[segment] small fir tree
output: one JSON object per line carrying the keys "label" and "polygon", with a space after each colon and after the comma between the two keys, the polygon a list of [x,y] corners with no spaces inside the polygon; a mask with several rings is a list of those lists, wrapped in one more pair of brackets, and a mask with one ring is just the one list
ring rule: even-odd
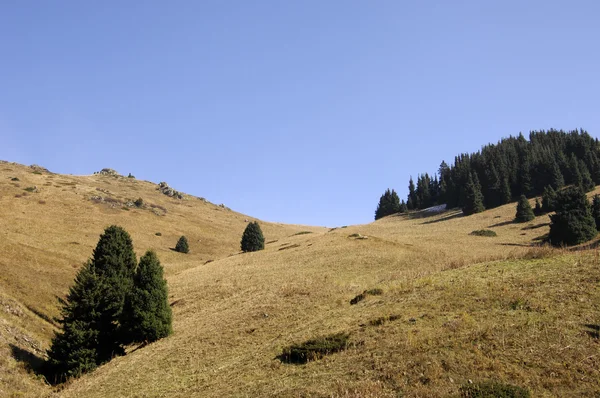
{"label": "small fir tree", "polygon": [[577,187],[570,187],[557,194],[555,207],[556,213],[550,217],[551,221],[549,239],[551,244],[555,246],[570,245],[576,245],[590,240],[595,237],[597,233],[596,224],[591,212],[590,207],[585,194],[581,188]]}
{"label": "small fir tree", "polygon": [[397,194],[394,190],[387,189],[384,194],[380,197],[380,201],[375,212],[375,221],[383,217],[400,212],[400,203],[399,198]]}
{"label": "small fir tree", "polygon": [[506,177],[502,179],[501,192],[501,196],[502,204],[506,204],[511,202],[512,196],[510,185],[508,179]]}
{"label": "small fir tree", "polygon": [[187,254],[189,251],[189,247],[187,238],[185,236],[181,236],[178,241],[175,247],[175,250],[178,252]]}
{"label": "small fir tree", "polygon": [[596,229],[600,231],[600,195],[596,194],[593,198],[591,208],[592,216],[595,220]]}
{"label": "small fir tree", "polygon": [[404,213],[408,212],[408,208],[407,205],[404,200],[402,200],[400,206],[400,213]]}
{"label": "small fir tree", "polygon": [[518,202],[516,210],[515,221],[520,222],[527,222],[533,220],[535,216],[530,204],[525,195],[521,195]]}
{"label": "small fir tree", "polygon": [[264,237],[261,229],[257,221],[249,223],[246,228],[243,234],[241,241],[241,250],[244,252],[251,252],[265,249],[264,248]]}
{"label": "small fir tree", "polygon": [[483,203],[483,196],[481,192],[481,188],[476,173],[474,177],[470,174],[469,175],[467,184],[465,188],[465,203],[462,209],[465,216],[481,212],[485,210]]}
{"label": "small fir tree", "polygon": [[580,183],[581,188],[586,192],[590,192],[591,191],[595,188],[595,184],[592,178],[589,170],[585,163],[580,158],[579,163],[579,169],[581,178]]}
{"label": "small fir tree", "polygon": [[407,199],[407,205],[410,210],[414,209],[418,209],[419,207],[416,190],[414,182],[411,175],[409,182],[409,191]]}
{"label": "small fir tree", "polygon": [[163,276],[163,269],[155,252],[147,251],[141,259],[136,273],[134,277],[134,287],[127,299],[125,310],[128,316],[125,326],[128,332],[128,342],[147,343],[153,342],[167,336],[172,333],[172,313],[168,301],[168,294],[167,283]]}
{"label": "small fir tree", "polygon": [[547,185],[544,189],[542,196],[542,204],[541,206],[543,213],[547,213],[555,210],[556,195],[557,197],[556,191],[551,187],[553,186]]}

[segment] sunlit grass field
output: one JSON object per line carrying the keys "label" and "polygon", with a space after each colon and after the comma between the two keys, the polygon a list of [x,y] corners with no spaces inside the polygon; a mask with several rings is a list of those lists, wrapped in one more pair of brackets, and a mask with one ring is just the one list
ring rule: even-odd
{"label": "sunlit grass field", "polygon": [[[1,222],[0,275],[0,396],[131,397],[314,397],[458,397],[461,385],[491,380],[527,387],[534,396],[593,396],[600,393],[599,333],[600,328],[599,255],[593,244],[583,250],[552,249],[538,246],[549,229],[547,215],[525,224],[514,224],[515,203],[464,218],[459,211],[391,216],[373,223],[334,229],[261,223],[267,244],[263,252],[239,254],[239,240],[249,217],[190,196],[178,201],[156,192],[156,183],[94,175],[80,177],[33,173],[29,167],[0,163]],[[58,310],[56,296],[64,296],[78,268],[90,255],[104,226],[118,223],[131,233],[138,255],[150,248],[156,249],[166,271],[174,317],[174,335],[131,352],[60,388],[48,387],[33,370],[49,344]],[[278,358],[287,346],[334,333],[350,333],[346,350],[303,364],[287,364]],[[109,195],[121,201],[142,197],[146,203],[166,208],[165,215],[157,215],[149,208],[126,210],[90,200],[91,195]],[[170,250],[182,234],[188,236],[191,252],[187,256]],[[381,289],[381,295],[369,295],[353,306],[349,302],[367,289]],[[473,230],[492,229],[497,237],[469,235]],[[40,192],[17,198],[28,186],[36,186]]]}

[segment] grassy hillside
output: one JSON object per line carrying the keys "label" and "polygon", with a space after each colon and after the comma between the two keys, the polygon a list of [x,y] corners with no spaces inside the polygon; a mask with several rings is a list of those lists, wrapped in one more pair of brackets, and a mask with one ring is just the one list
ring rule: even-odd
{"label": "grassy hillside", "polygon": [[[423,213],[388,217],[371,224],[334,229],[264,224],[267,246],[263,252],[238,254],[239,239],[247,217],[193,198],[176,201],[157,192],[153,184],[101,176],[83,177],[35,175],[26,167],[4,164],[0,181],[2,193],[1,291],[23,314],[0,313],[10,328],[0,328],[3,340],[19,341],[20,350],[11,349],[22,362],[9,357],[0,369],[0,390],[34,396],[53,392],[23,369],[37,351],[6,331],[22,331],[46,348],[52,326],[40,320],[33,311],[49,316],[56,313],[56,302],[51,296],[64,294],[81,262],[88,258],[104,225],[117,222],[131,232],[137,252],[155,247],[166,268],[174,317],[174,335],[119,358],[53,393],[63,397],[152,396],[186,397],[261,396],[385,397],[456,396],[462,384],[493,379],[530,388],[534,396],[587,396],[599,393],[600,270],[597,249],[570,251],[533,247],[548,230],[547,215],[525,224],[513,224],[514,203],[466,218],[454,211],[433,215]],[[350,333],[348,349],[302,365],[282,363],[277,357],[291,344],[338,332]],[[166,207],[167,215],[159,217],[147,210],[108,209],[87,199],[98,187],[114,192],[115,197],[137,198]],[[192,253],[186,256],[168,250],[184,232],[190,239]],[[381,288],[382,295],[370,295],[353,306],[349,302],[366,289]],[[34,183],[42,192],[17,199],[14,195]],[[473,230],[494,230],[497,237],[469,235]],[[18,173],[20,188],[8,179]]]}
{"label": "grassy hillside", "polygon": [[[28,359],[33,355],[41,356],[48,347],[54,326],[52,318],[58,315],[57,297],[64,297],[77,271],[90,255],[106,225],[120,224],[131,234],[138,257],[150,247],[158,252],[168,278],[189,268],[199,266],[209,261],[239,253],[240,239],[248,220],[254,219],[196,197],[185,195],[183,199],[176,199],[162,194],[154,183],[105,175],[79,176],[52,174],[42,169],[2,162],[0,168],[0,397],[20,390],[36,396],[47,390],[41,383],[34,383],[22,373],[23,364],[14,361],[13,357]],[[326,229],[269,223],[260,223],[267,239],[276,239],[306,230],[317,232]],[[186,255],[171,251],[181,235],[186,235],[190,243],[190,253]],[[141,197],[144,202],[143,208],[127,207],[127,203]]]}

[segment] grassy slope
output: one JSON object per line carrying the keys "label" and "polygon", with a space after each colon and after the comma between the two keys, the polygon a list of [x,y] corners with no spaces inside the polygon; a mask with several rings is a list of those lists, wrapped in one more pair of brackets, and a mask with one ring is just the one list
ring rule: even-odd
{"label": "grassy slope", "polygon": [[[238,252],[240,239],[249,217],[188,195],[182,200],[172,199],[156,190],[156,184],[132,179],[96,175],[92,176],[75,176],[44,173],[35,175],[32,168],[3,161],[0,165],[0,396],[21,392],[37,396],[50,391],[43,384],[24,377],[23,365],[14,360],[14,356],[27,359],[32,355],[42,356],[49,343],[54,329],[52,318],[58,315],[57,296],[64,297],[78,269],[90,256],[104,228],[111,224],[120,224],[131,234],[138,255],[151,248],[157,251],[168,278],[213,259],[223,258]],[[318,232],[326,229],[320,228],[268,223],[260,223],[267,239],[275,239],[306,230]],[[123,210],[121,205],[114,207],[104,203],[94,203],[89,198],[93,196],[109,197],[123,201],[142,197],[147,205],[144,209]],[[190,242],[190,254],[184,255],[170,250],[184,233]],[[150,205],[163,206],[167,211],[165,215],[155,215]],[[24,189],[37,186],[39,192],[33,194]]]}
{"label": "grassy slope", "polygon": [[[265,396],[399,396],[445,396],[456,394],[460,385],[471,380],[497,379],[530,387],[536,396],[586,395],[598,391],[598,344],[587,325],[597,325],[600,275],[597,256],[588,252],[571,253],[528,248],[532,240],[547,232],[547,217],[537,218],[533,224],[512,224],[514,205],[465,218],[448,213],[440,216],[408,220],[404,217],[392,217],[367,225],[285,238],[269,245],[264,252],[234,256],[188,270],[168,280],[178,302],[175,306],[175,335],[121,358],[78,381],[65,391],[63,396],[172,396],[176,397]],[[351,349],[302,366],[281,364],[276,357],[286,345],[318,336],[341,331],[351,332]],[[348,301],[364,289],[382,287],[384,295],[370,297],[354,307]],[[468,236],[472,230],[490,227],[499,233],[497,239]],[[398,320],[371,327],[370,320],[398,314]],[[369,237],[363,240],[348,237],[356,232]]]}
{"label": "grassy slope", "polygon": [[[70,186],[53,209],[60,211],[62,202],[70,219],[84,210],[95,222],[95,228],[74,224],[63,230],[64,237],[44,244],[33,232],[33,208],[43,207],[30,194],[26,217],[15,226],[7,236],[19,248],[28,243],[50,256],[54,247],[67,259],[64,265],[54,259],[59,287],[46,295],[59,294],[70,284],[75,271],[71,265],[87,259],[106,221],[117,222],[131,231],[138,251],[155,246],[166,268],[173,306],[175,335],[116,359],[57,393],[64,397],[189,396],[374,396],[446,396],[456,394],[460,385],[469,380],[497,379],[527,386],[538,396],[581,396],[599,392],[598,340],[592,336],[599,317],[598,258],[596,250],[573,252],[533,249],[529,245],[548,230],[548,217],[540,217],[530,224],[513,224],[514,204],[464,218],[451,212],[426,218],[389,217],[374,223],[333,230],[274,225],[263,228],[269,244],[264,252],[234,255],[244,225],[243,216],[193,200],[181,204],[160,195],[153,197],[153,187],[137,181],[145,200],[163,203],[169,209],[166,217],[112,210],[109,219],[105,209],[82,199],[73,199]],[[306,365],[284,365],[275,358],[286,345],[333,332],[352,332],[350,349]],[[46,304],[31,288],[35,282],[49,291],[41,277],[16,289],[15,276],[4,279],[6,263],[1,259],[2,289],[7,285],[18,304],[31,302],[37,311],[55,312],[54,300]],[[181,233],[209,243],[211,235],[222,237],[203,252],[182,256],[155,242],[154,230],[160,230],[166,242],[173,244]],[[107,189],[132,197],[124,183],[105,177],[81,177],[78,183],[94,189],[97,184],[112,183]],[[25,377],[16,363],[12,379],[23,383],[20,390],[32,396],[50,391],[34,379]],[[352,307],[348,301],[363,290],[375,287],[383,288],[383,296],[372,296]],[[468,236],[472,230],[490,228],[499,234],[494,238]],[[399,315],[398,320],[373,327],[369,322],[390,315]],[[51,212],[38,213],[38,222],[50,231]],[[42,345],[48,345],[47,335],[34,328],[32,322],[22,325],[28,331],[37,331]],[[1,316],[15,323],[32,314],[19,317],[6,313]],[[33,260],[22,267],[41,271]],[[22,205],[12,196],[1,201]],[[29,175],[30,170],[18,168],[28,178],[43,178]],[[355,233],[366,235],[368,240],[349,237]],[[10,211],[5,217],[20,217],[18,211]],[[182,226],[192,214],[198,220]],[[312,234],[292,235],[307,228]],[[56,175],[54,179],[76,179]],[[203,235],[209,225],[216,228]],[[11,261],[22,263],[16,254]],[[80,245],[68,243],[79,239]]]}

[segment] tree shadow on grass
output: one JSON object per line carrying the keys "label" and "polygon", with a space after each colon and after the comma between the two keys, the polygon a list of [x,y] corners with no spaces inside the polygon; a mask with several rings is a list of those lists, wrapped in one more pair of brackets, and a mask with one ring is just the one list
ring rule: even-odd
{"label": "tree shadow on grass", "polygon": [[39,375],[45,376],[44,372],[46,363],[44,359],[32,352],[22,348],[13,344],[9,344],[11,350],[11,354],[16,361],[22,363],[27,370]]}
{"label": "tree shadow on grass", "polygon": [[497,245],[506,246],[523,247],[534,247],[539,245],[533,244],[528,244],[510,243],[497,243]]}
{"label": "tree shadow on grass", "polygon": [[536,225],[530,225],[522,228],[521,230],[531,230],[541,228],[547,226],[551,225],[550,224],[549,222],[545,223],[541,223]]}
{"label": "tree shadow on grass", "polygon": [[[426,221],[423,222],[422,225],[431,224],[446,221],[464,216],[461,210],[458,211],[454,212],[444,216],[444,217],[438,219]],[[439,213],[435,214],[431,214],[434,215],[438,215]]]}
{"label": "tree shadow on grass", "polygon": [[600,339],[600,325],[588,324],[586,324],[582,325],[586,328],[585,332],[591,337],[596,339]]}
{"label": "tree shadow on grass", "polygon": [[500,227],[513,224],[516,222],[513,220],[508,220],[510,221],[505,221],[501,222],[488,226],[488,228]]}

